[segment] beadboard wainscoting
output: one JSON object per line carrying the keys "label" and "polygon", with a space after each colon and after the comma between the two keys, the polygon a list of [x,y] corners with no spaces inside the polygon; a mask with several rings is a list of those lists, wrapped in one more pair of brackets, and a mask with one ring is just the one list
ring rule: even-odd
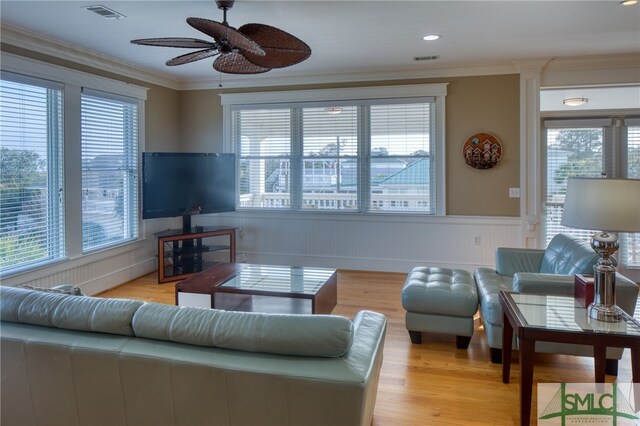
{"label": "beadboard wainscoting", "polygon": [[[373,271],[407,272],[415,265],[459,268],[471,271],[480,266],[493,266],[495,262],[495,248],[502,246],[517,247],[521,240],[520,219],[512,217],[426,217],[412,216],[299,213],[240,212],[198,216],[193,219],[194,225],[225,225],[238,227],[237,240],[238,260],[254,263],[325,267],[343,269]],[[94,253],[2,279],[2,285],[27,285],[46,288],[62,284],[72,284],[81,288],[86,294],[93,295],[157,270],[157,240],[153,233],[180,226],[180,219],[147,219],[144,224],[144,238],[134,243]]]}
{"label": "beadboard wainscoting", "polygon": [[174,220],[159,219],[146,221],[143,227],[144,237],[137,241],[116,247],[90,253],[74,259],[69,259],[29,271],[2,278],[2,285],[12,286],[27,285],[37,287],[48,288],[63,284],[70,284],[80,287],[85,294],[92,295],[102,292],[121,284],[157,270],[157,242],[154,233],[167,228],[172,225]]}
{"label": "beadboard wainscoting", "polygon": [[238,212],[194,217],[194,222],[203,226],[224,225],[239,227],[237,242],[238,261],[254,263],[325,267],[343,269],[400,272],[408,272],[414,265],[424,265],[459,268],[472,271],[479,266],[493,266],[495,262],[495,249],[500,246],[519,247],[521,239],[521,223],[518,217],[481,217],[453,216],[441,217],[340,214],[248,212]]}

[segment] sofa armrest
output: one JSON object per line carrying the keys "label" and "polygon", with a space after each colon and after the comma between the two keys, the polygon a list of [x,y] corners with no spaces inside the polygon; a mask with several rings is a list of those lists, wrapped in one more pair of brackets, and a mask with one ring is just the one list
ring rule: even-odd
{"label": "sofa armrest", "polygon": [[541,273],[521,273],[514,274],[513,283],[513,290],[517,292],[534,294],[538,294],[562,296],[574,296],[574,275],[545,274]]}
{"label": "sofa armrest", "polygon": [[501,275],[513,276],[516,272],[539,272],[545,250],[535,249],[509,248],[503,247],[496,248],[496,272]]}

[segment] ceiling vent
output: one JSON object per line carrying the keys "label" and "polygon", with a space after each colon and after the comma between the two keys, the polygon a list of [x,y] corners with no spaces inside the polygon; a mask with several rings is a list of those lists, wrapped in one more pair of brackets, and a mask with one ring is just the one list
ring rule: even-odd
{"label": "ceiling vent", "polygon": [[90,6],[85,6],[84,8],[101,16],[107,19],[117,19],[124,18],[124,15],[106,7],[102,5],[94,5]]}
{"label": "ceiling vent", "polygon": [[439,58],[439,56],[420,56],[418,57],[414,57],[414,61],[426,61],[435,60]]}

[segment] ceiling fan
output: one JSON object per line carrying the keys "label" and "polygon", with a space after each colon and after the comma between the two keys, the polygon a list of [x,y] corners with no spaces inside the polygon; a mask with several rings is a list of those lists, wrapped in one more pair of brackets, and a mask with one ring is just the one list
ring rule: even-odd
{"label": "ceiling fan", "polygon": [[214,42],[193,38],[175,37],[139,39],[131,40],[131,43],[141,45],[201,49],[194,52],[175,57],[165,63],[169,66],[180,65],[211,57],[218,56],[213,63],[213,68],[219,72],[233,74],[254,74],[267,72],[274,68],[282,68],[294,65],[307,59],[311,53],[310,47],[298,38],[278,28],[263,24],[252,23],[246,24],[237,29],[228,25],[227,18],[227,11],[233,7],[234,0],[216,0],[217,7],[223,11],[223,23],[206,19],[191,17],[187,18],[187,23],[196,29],[213,38]]}

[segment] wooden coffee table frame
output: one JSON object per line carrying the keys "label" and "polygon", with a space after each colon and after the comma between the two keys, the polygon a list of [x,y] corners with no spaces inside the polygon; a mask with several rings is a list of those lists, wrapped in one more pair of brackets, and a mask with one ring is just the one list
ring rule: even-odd
{"label": "wooden coffee table frame", "polygon": [[542,341],[588,345],[593,346],[594,350],[595,378],[595,383],[605,383],[606,347],[631,348],[632,379],[633,383],[640,383],[640,340],[639,336],[615,334],[599,333],[587,331],[575,331],[555,329],[548,329],[529,325],[511,296],[512,292],[500,291],[499,295],[503,313],[502,360],[503,365],[502,376],[503,383],[509,383],[513,335],[514,329],[519,340],[520,388],[520,424],[526,426],[530,424],[534,358],[536,341]]}
{"label": "wooden coffee table frame", "polygon": [[311,314],[330,314],[337,304],[337,272],[333,273],[315,294],[280,291],[273,291],[250,289],[241,289],[230,287],[220,287],[226,282],[236,276],[243,270],[253,265],[236,263],[220,263],[176,284],[175,289],[176,305],[178,305],[178,296],[179,292],[211,295],[211,308],[215,307],[215,293],[241,294],[249,295],[311,300]]}

